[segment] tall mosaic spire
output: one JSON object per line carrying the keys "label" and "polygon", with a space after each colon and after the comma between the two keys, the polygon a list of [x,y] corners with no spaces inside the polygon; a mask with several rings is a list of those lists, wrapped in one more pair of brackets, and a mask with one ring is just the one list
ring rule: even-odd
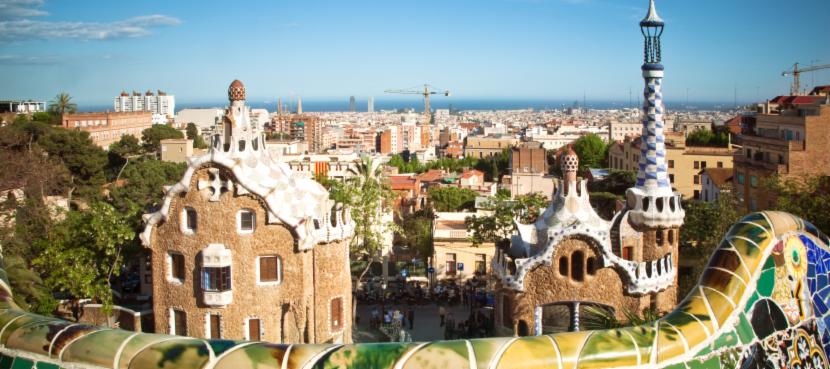
{"label": "tall mosaic spire", "polygon": [[663,118],[664,110],[662,92],[663,67],[661,63],[661,51],[660,38],[663,32],[664,23],[657,14],[654,0],[651,0],[648,13],[640,23],[641,31],[645,39],[644,52],[644,63],[642,67],[643,77],[645,81],[642,137],[637,186],[649,194],[660,195],[670,195],[672,191],[667,171]]}
{"label": "tall mosaic spire", "polygon": [[641,152],[636,187],[629,190],[627,196],[628,207],[636,210],[634,220],[652,227],[669,227],[682,224],[684,213],[680,205],[680,196],[673,191],[668,171],[666,154],[663,117],[665,110],[663,102],[662,85],[664,70],[662,63],[661,37],[666,23],[658,16],[654,0],[650,0],[648,12],[645,18],[639,23],[644,39],[644,63],[641,69],[645,81],[641,144]]}

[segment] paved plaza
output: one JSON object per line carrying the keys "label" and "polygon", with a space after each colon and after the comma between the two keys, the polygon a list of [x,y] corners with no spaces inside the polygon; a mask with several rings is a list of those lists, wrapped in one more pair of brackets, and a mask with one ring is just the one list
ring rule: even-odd
{"label": "paved plaza", "polygon": [[[413,305],[414,315],[414,322],[413,329],[409,329],[408,321],[406,324],[406,330],[411,336],[413,341],[431,341],[444,339],[444,327],[440,327],[440,318],[438,313],[439,309],[437,304],[432,303],[423,305]],[[371,314],[372,308],[377,306],[380,311],[380,305],[375,304],[369,305],[359,304],[357,308],[357,315],[359,319],[359,323],[355,324],[356,328],[354,338],[355,342],[368,342],[387,341],[386,337],[377,330],[370,328]],[[452,313],[456,323],[462,322],[470,317],[470,307],[459,304],[451,307],[446,307],[447,311]],[[386,305],[387,309],[392,311],[396,310],[400,310],[403,315],[407,312],[408,305],[404,304],[402,305]]]}

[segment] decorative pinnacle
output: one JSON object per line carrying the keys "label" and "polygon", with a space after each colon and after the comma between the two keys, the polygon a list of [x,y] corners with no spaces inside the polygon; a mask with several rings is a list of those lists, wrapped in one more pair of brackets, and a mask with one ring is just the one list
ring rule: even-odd
{"label": "decorative pinnacle", "polygon": [[640,26],[660,26],[664,25],[664,21],[660,18],[656,10],[655,2],[654,0],[650,0],[649,10],[645,18],[641,21]]}

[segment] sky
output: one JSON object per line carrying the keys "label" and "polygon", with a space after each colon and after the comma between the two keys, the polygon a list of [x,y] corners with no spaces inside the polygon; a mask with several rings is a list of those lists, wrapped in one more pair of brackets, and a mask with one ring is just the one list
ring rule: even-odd
{"label": "sky", "polygon": [[[0,99],[50,99],[65,90],[80,104],[108,104],[123,90],[162,90],[175,95],[178,103],[224,101],[228,84],[235,78],[245,82],[249,99],[263,102],[300,95],[304,101],[316,99],[387,98],[383,90],[407,88],[426,83],[451,91],[454,99],[576,99],[629,101],[629,91],[640,94],[643,40],[637,23],[646,13],[648,0],[526,0],[240,1],[153,1],[0,0]],[[732,102],[737,91],[738,101],[752,101],[786,93],[790,82],[780,73],[794,63],[830,64],[830,0],[657,0],[658,13],[667,23],[663,38],[664,94],[668,101]],[[830,84],[830,70],[803,75],[803,85]]]}

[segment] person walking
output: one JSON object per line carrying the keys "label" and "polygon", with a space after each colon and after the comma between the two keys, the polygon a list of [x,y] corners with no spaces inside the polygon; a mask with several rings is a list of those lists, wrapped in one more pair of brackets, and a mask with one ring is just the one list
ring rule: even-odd
{"label": "person walking", "polygon": [[443,305],[439,305],[439,311],[438,309],[440,320],[440,325],[442,328],[445,324],[445,320],[446,310]]}
{"label": "person walking", "polygon": [[410,308],[409,306],[407,313],[407,318],[409,322],[409,329],[412,330],[414,326],[414,311],[411,306]]}

